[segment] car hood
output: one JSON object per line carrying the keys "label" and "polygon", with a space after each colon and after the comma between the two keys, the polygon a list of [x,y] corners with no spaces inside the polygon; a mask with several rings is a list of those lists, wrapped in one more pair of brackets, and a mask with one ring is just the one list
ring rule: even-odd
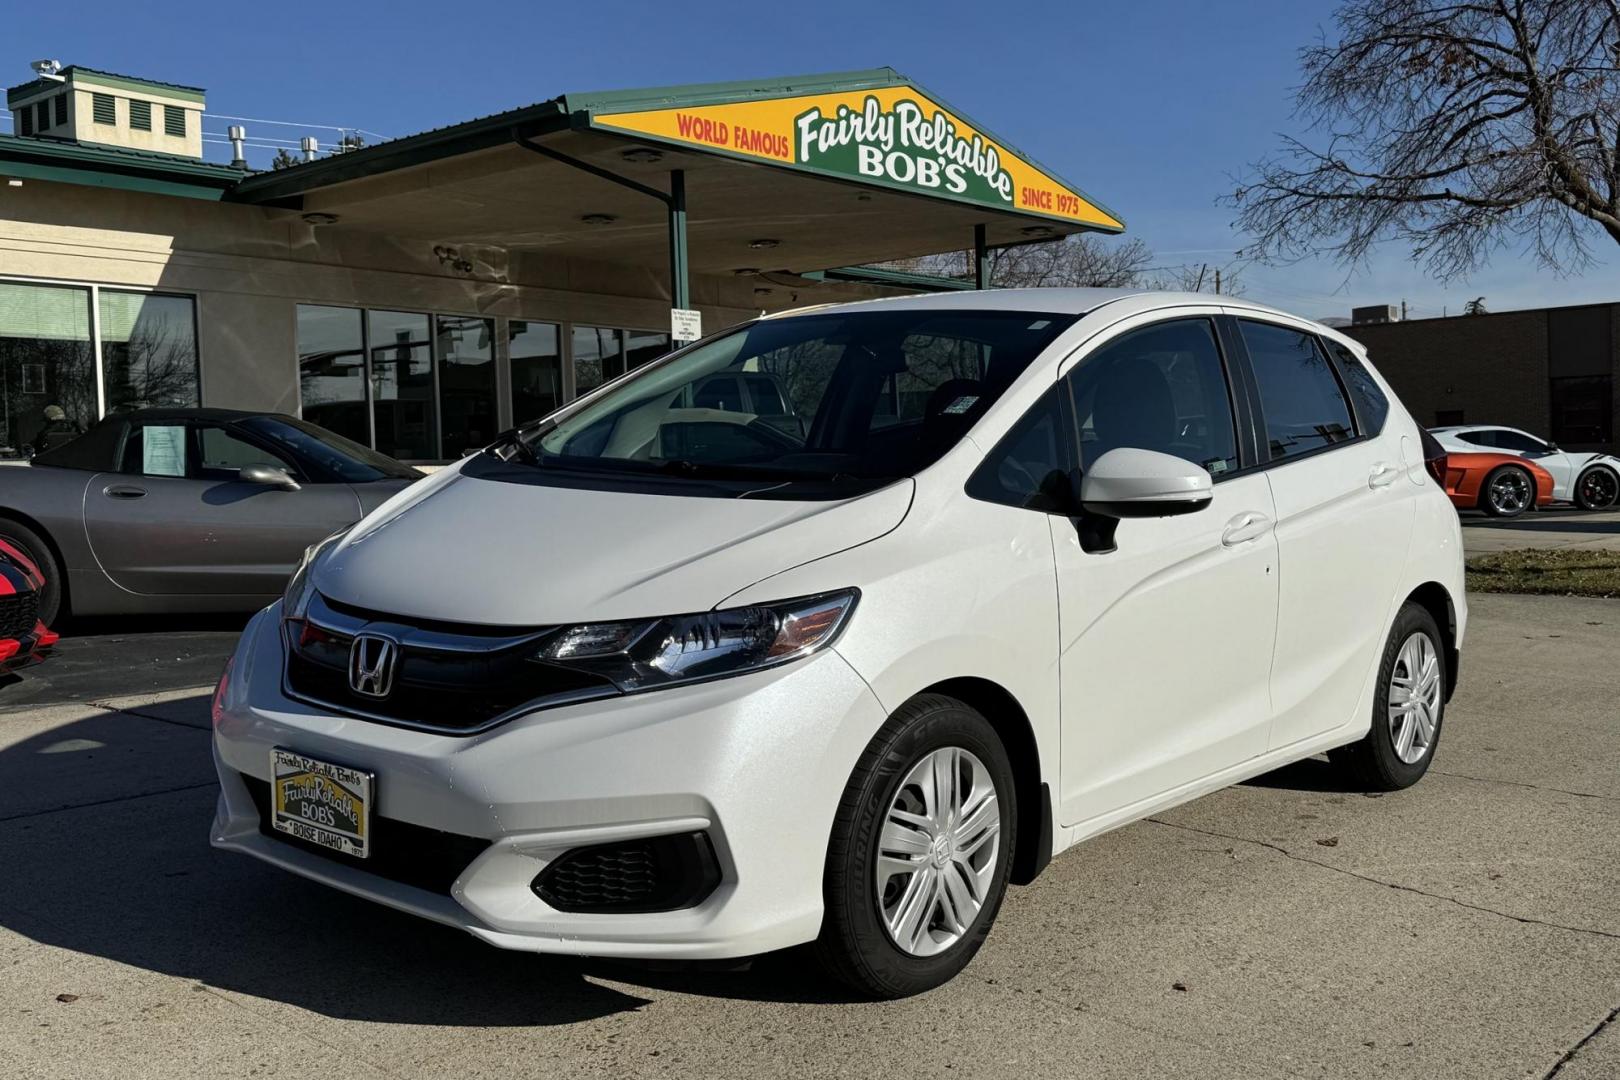
{"label": "car hood", "polygon": [[511,626],[625,619],[709,610],[734,593],[771,575],[875,539],[898,526],[910,506],[915,482],[906,479],[850,500],[808,502],[613,492],[503,482],[461,475],[458,470],[417,482],[365,519],[313,569],[313,584],[324,597],[368,610],[426,620]]}

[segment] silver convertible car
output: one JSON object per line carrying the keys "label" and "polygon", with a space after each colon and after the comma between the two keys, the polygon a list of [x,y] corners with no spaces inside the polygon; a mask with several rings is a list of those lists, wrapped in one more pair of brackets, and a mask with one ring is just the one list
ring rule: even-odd
{"label": "silver convertible car", "polygon": [[26,552],[47,579],[39,616],[49,625],[74,614],[252,611],[278,597],[305,547],[354,522],[421,475],[417,470],[297,418],[274,414],[189,408],[140,410],[110,415],[70,442],[37,455],[27,466],[0,467],[0,539]]}

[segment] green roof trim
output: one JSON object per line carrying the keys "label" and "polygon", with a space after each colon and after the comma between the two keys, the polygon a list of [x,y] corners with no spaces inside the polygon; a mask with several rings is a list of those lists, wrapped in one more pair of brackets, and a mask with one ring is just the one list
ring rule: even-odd
{"label": "green roof trim", "polygon": [[[201,106],[205,99],[205,89],[102,71],[70,64],[58,73],[69,83],[78,83],[128,92],[145,93],[194,103]],[[65,88],[63,82],[41,78],[9,88],[7,92],[7,105],[11,107],[42,92],[47,93]]]}
{"label": "green roof trim", "polygon": [[242,170],[175,155],[59,140],[0,135],[0,177],[31,179],[196,198],[217,201],[246,174]]}
{"label": "green roof trim", "polygon": [[570,114],[640,111],[681,107],[694,107],[822,93],[836,93],[910,84],[907,79],[890,66],[872,69],[796,76],[765,80],[749,80],[563,95],[562,100]]}

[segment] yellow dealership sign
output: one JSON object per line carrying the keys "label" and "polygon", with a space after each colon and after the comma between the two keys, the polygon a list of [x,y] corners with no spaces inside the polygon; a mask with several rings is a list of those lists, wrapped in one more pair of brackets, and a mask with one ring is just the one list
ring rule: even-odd
{"label": "yellow dealership sign", "polygon": [[904,85],[619,112],[598,106],[590,111],[592,127],[802,170],[1111,231],[1122,231],[1124,223],[1077,191],[932,100],[914,86]]}

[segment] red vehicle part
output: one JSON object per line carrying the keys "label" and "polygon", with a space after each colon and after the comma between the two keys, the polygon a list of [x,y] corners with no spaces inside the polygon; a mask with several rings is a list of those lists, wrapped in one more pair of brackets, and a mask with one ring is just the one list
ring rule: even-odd
{"label": "red vehicle part", "polygon": [[1448,453],[1444,458],[1444,489],[1457,509],[1480,509],[1484,481],[1497,469],[1504,466],[1516,467],[1530,473],[1534,484],[1534,505],[1541,508],[1551,503],[1553,498],[1554,478],[1548,471],[1530,460],[1515,455],[1492,453]]}
{"label": "red vehicle part", "polygon": [[38,620],[39,595],[44,586],[43,576],[35,565],[13,545],[0,540],[0,674],[8,673],[24,666],[44,660],[60,637]]}

